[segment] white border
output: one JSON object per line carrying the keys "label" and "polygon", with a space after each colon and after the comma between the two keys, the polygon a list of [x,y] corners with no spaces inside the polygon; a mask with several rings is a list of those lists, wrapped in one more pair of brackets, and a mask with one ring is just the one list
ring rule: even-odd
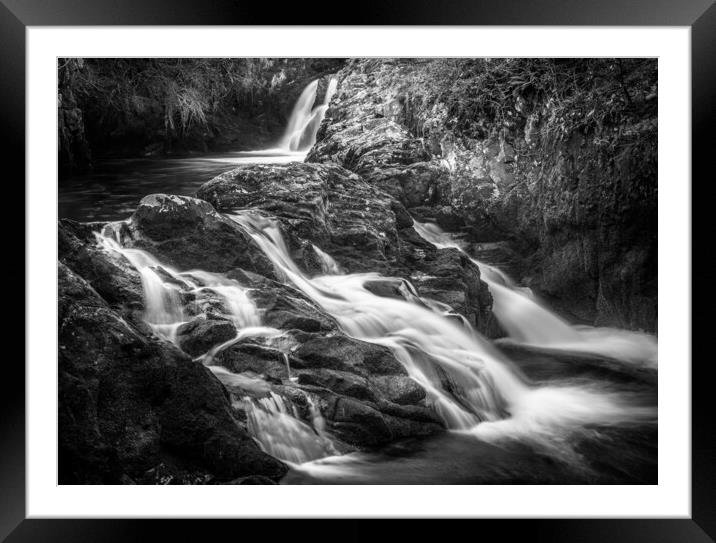
{"label": "white border", "polygon": [[[690,114],[690,28],[444,27],[291,27],[30,27],[27,31],[27,250],[28,289],[27,300],[27,513],[29,517],[179,517],[302,516],[585,517],[690,517]],[[320,486],[207,486],[203,487],[125,486],[58,486],[56,462],[57,425],[56,328],[56,56],[608,56],[659,56],[659,391],[659,484],[650,486],[400,486],[333,486],[328,493]]]}

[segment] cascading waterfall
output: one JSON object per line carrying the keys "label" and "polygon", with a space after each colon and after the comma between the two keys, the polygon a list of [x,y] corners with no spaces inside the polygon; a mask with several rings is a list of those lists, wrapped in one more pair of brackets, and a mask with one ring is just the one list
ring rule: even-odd
{"label": "cascading waterfall", "polygon": [[316,406],[308,399],[312,425],[302,422],[294,405],[276,393],[272,392],[267,397],[256,399],[244,398],[244,408],[247,414],[247,424],[249,433],[258,441],[263,449],[279,459],[295,464],[299,464],[337,454],[332,442],[324,433],[324,420]]}
{"label": "cascading waterfall", "polygon": [[[497,353],[488,342],[471,334],[450,320],[444,318],[427,308],[405,301],[377,296],[365,288],[366,283],[380,279],[378,274],[327,275],[308,279],[292,260],[276,223],[248,212],[229,216],[244,227],[271,260],[278,271],[337,320],[345,332],[353,337],[390,348],[412,377],[425,388],[436,410],[450,428],[472,428],[480,420],[496,419],[502,416],[506,401],[520,394],[527,387],[499,361]],[[451,394],[442,387],[442,381],[450,384]]]}
{"label": "cascading waterfall", "polygon": [[336,78],[331,78],[328,83],[323,102],[314,108],[318,86],[318,80],[314,80],[305,87],[294,106],[280,144],[280,148],[292,152],[309,150],[315,143],[318,130],[328,108],[329,103],[337,88],[337,82]]}
{"label": "cascading waterfall", "polygon": [[[563,383],[537,387],[528,382],[495,347],[472,328],[467,321],[455,321],[453,308],[421,298],[410,283],[400,278],[385,278],[376,273],[342,274],[335,260],[316,247],[327,274],[309,279],[292,260],[276,221],[250,212],[238,212],[228,216],[249,233],[283,277],[335,318],[345,333],[357,339],[388,347],[414,380],[424,387],[430,404],[448,428],[487,440],[520,439],[529,441],[567,460],[572,453],[566,435],[587,426],[656,421],[656,408],[635,402],[629,396],[592,385]],[[255,395],[236,401],[246,413],[249,432],[265,451],[292,464],[310,463],[337,453],[328,435],[319,409],[307,395],[311,421],[302,421],[293,405],[256,377],[234,373],[211,363],[216,353],[247,337],[279,338],[282,331],[262,326],[259,313],[245,291],[235,280],[200,270],[178,272],[142,250],[120,246],[118,223],[110,223],[97,238],[103,248],[124,255],[142,276],[145,299],[145,319],[159,335],[176,343],[176,329],[187,320],[182,303],[185,292],[198,296],[209,293],[220,298],[227,315],[237,327],[237,337],[215,347],[199,358],[224,384]],[[522,309],[536,306],[542,312],[548,312],[519,290],[499,269],[474,262],[481,267],[491,289],[503,288],[510,296],[495,296],[495,305],[512,304],[518,295]],[[373,281],[398,281],[405,300],[377,296],[367,288]],[[513,326],[522,326],[523,314],[511,307],[497,313],[504,319],[514,319]],[[443,246],[457,246],[438,231],[424,226],[426,233]],[[291,382],[291,370],[287,363],[287,381]],[[583,333],[566,325],[572,333]]]}
{"label": "cascading waterfall", "polygon": [[571,454],[565,435],[588,425],[609,425],[642,421],[654,422],[656,415],[655,407],[641,405],[622,394],[585,385],[566,384],[535,387],[522,378],[488,341],[479,334],[420,304],[375,295],[366,288],[366,284],[383,278],[376,273],[319,276],[309,279],[291,259],[277,224],[272,220],[247,212],[239,212],[228,216],[245,228],[284,277],[335,318],[345,333],[357,339],[389,347],[411,377],[425,388],[430,402],[448,428],[471,433],[485,440],[509,438],[526,439],[564,457]]}
{"label": "cascading waterfall", "polygon": [[314,250],[318,256],[321,262],[321,267],[324,274],[336,274],[340,273],[340,269],[338,265],[334,259],[315,245],[312,246]]}
{"label": "cascading waterfall", "polygon": [[541,305],[500,270],[470,257],[454,238],[440,229],[437,225],[414,221],[414,228],[421,237],[439,248],[456,248],[468,257],[480,270],[483,280],[488,286],[493,298],[493,312],[511,339],[524,344],[570,351],[599,354],[620,360],[643,363],[654,366],[657,364],[657,344],[654,337],[646,334],[609,328],[598,328],[583,326],[572,326]]}
{"label": "cascading waterfall", "polygon": [[193,294],[200,299],[202,295],[213,293],[222,300],[226,315],[239,330],[260,328],[260,319],[256,307],[239,284],[218,274],[197,270],[181,272],[161,263],[148,252],[135,248],[125,248],[120,245],[117,232],[119,223],[108,223],[101,234],[97,233],[96,238],[99,244],[109,251],[123,255],[139,273],[142,279],[145,302],[145,321],[161,336],[175,343],[177,327],[189,321],[183,307],[182,293]]}
{"label": "cascading waterfall", "polygon": [[[198,270],[180,272],[162,264],[148,252],[139,249],[122,247],[119,242],[118,223],[109,223],[96,238],[101,247],[111,252],[121,254],[137,269],[142,279],[145,302],[145,320],[158,335],[176,344],[176,330],[188,320],[183,310],[182,293],[200,294],[211,292],[220,297],[228,316],[237,328],[237,336],[216,346],[199,358],[225,386],[252,393],[260,399],[243,398],[239,404],[247,413],[249,432],[265,451],[282,460],[299,463],[335,454],[335,450],[324,430],[325,423],[317,406],[308,398],[312,426],[301,421],[291,403],[273,392],[263,379],[234,373],[221,366],[212,365],[213,358],[221,351],[246,338],[259,337],[274,339],[283,335],[280,330],[263,326],[257,308],[240,284],[219,274]],[[296,382],[291,376],[288,356],[283,353],[289,381]]]}

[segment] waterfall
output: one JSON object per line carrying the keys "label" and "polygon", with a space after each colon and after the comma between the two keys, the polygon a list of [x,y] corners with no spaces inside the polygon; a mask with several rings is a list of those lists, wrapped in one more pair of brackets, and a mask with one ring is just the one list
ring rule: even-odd
{"label": "waterfall", "polygon": [[313,248],[315,252],[319,258],[321,262],[321,267],[324,274],[340,274],[340,269],[338,265],[334,259],[314,244],[313,243]]}
{"label": "waterfall", "polygon": [[271,260],[279,272],[336,319],[346,333],[355,338],[390,348],[412,378],[425,388],[432,404],[447,426],[453,428],[470,428],[482,420],[497,419],[504,415],[506,405],[526,390],[526,385],[503,364],[494,348],[485,340],[471,333],[453,321],[445,318],[426,307],[406,301],[376,296],[366,288],[366,284],[381,277],[377,274],[328,275],[309,279],[300,271],[289,255],[279,229],[273,221],[247,213],[229,216],[244,227]]}
{"label": "waterfall", "polygon": [[287,151],[308,151],[315,143],[318,130],[328,108],[329,103],[337,88],[337,82],[336,78],[331,78],[328,83],[324,99],[322,103],[314,107],[318,85],[318,80],[314,80],[305,87],[294,106],[279,147]]}
{"label": "waterfall", "polygon": [[100,234],[96,232],[95,236],[100,246],[111,252],[124,256],[141,275],[145,305],[144,319],[157,334],[175,343],[177,328],[189,320],[184,310],[184,295],[193,294],[199,300],[204,296],[213,294],[221,300],[226,316],[233,322],[237,329],[262,330],[257,308],[247,295],[245,290],[236,282],[221,275],[200,270],[181,272],[161,263],[152,255],[146,251],[135,248],[125,248],[120,245],[117,234],[119,223],[109,223]]}
{"label": "waterfall", "polygon": [[[139,273],[142,281],[145,308],[144,319],[154,332],[172,342],[176,342],[176,332],[179,326],[186,321],[181,298],[181,286],[189,286],[175,271],[161,265],[157,259],[147,252],[139,249],[121,247],[115,236],[115,231],[111,223],[106,226],[101,234],[94,233],[99,245],[109,251],[124,256]],[[162,272],[170,277],[174,281],[165,281]]]}
{"label": "waterfall", "polygon": [[497,268],[471,258],[452,237],[433,224],[414,221],[414,228],[420,236],[438,248],[456,248],[468,257],[480,270],[483,280],[488,286],[493,298],[493,312],[511,340],[525,344],[555,349],[604,355],[620,360],[644,363],[655,367],[657,363],[657,343],[652,335],[609,328],[580,327],[572,326],[535,300],[528,291],[519,287],[505,274]]}
{"label": "waterfall", "polygon": [[[256,306],[238,283],[219,274],[198,270],[181,272],[162,264],[151,254],[140,249],[122,247],[119,241],[119,223],[111,223],[95,236],[98,244],[107,251],[124,256],[139,273],[142,279],[145,308],[144,321],[160,336],[176,344],[176,330],[188,320],[183,307],[182,293],[191,293],[197,296],[210,293],[220,297],[227,317],[231,319],[238,331],[235,337],[214,347],[198,358],[225,386],[237,388],[265,398],[256,399],[242,398],[241,407],[247,411],[247,430],[265,451],[289,462],[305,462],[337,453],[325,432],[325,423],[319,409],[311,399],[307,396],[312,426],[301,421],[290,402],[272,392],[269,385],[261,379],[232,372],[221,366],[212,365],[215,355],[236,343],[250,337],[278,338],[283,334],[280,330],[263,326]],[[282,353],[287,371],[287,380],[294,383],[297,379],[291,376],[288,354]]]}
{"label": "waterfall", "polygon": [[228,216],[247,231],[286,279],[334,317],[345,333],[357,339],[388,347],[414,380],[426,390],[428,401],[448,428],[477,436],[484,440],[525,439],[567,460],[575,454],[567,440],[567,434],[592,425],[655,422],[656,407],[642,405],[632,396],[592,385],[565,382],[537,387],[531,384],[479,333],[419,303],[374,295],[365,287],[369,282],[385,279],[374,272],[308,278],[291,259],[276,222],[250,212],[238,212]]}
{"label": "waterfall", "polygon": [[[331,315],[349,337],[387,347],[415,381],[426,390],[426,400],[448,428],[487,440],[524,439],[564,457],[572,454],[566,434],[595,425],[656,421],[655,406],[644,406],[629,395],[591,384],[564,382],[539,387],[528,382],[500,352],[465,321],[455,320],[452,308],[420,298],[413,286],[402,278],[385,278],[376,273],[338,274],[338,266],[328,254],[323,259],[335,274],[310,278],[293,262],[276,221],[247,211],[228,215],[256,241],[285,281],[292,284]],[[337,453],[325,431],[325,423],[317,405],[307,396],[310,414],[303,421],[294,405],[253,376],[237,374],[211,364],[215,354],[248,337],[280,338],[283,332],[261,325],[260,314],[238,282],[200,269],[181,272],[162,264],[145,250],[121,247],[116,223],[110,223],[96,239],[103,249],[123,255],[141,274],[145,300],[145,321],[161,336],[176,343],[176,328],[186,321],[184,295],[220,297],[226,317],[232,319],[238,330],[236,337],[216,347],[197,359],[207,365],[222,383],[259,397],[244,397],[237,403],[247,414],[247,430],[265,451],[291,463],[309,462]],[[499,269],[476,262],[484,271],[497,305],[508,305],[497,313],[517,330],[529,324],[522,322],[525,313],[541,319],[547,311],[519,290]],[[564,324],[582,343],[609,344],[619,352],[640,346],[628,335],[619,338],[609,329],[584,330]],[[388,280],[398,282],[405,300],[374,295],[368,287],[371,283]],[[453,243],[432,227],[422,228],[442,245]],[[294,382],[287,363],[287,383]]]}
{"label": "waterfall", "polygon": [[294,405],[289,401],[272,391],[268,396],[260,399],[244,398],[244,406],[247,416],[247,424],[249,432],[258,442],[263,450],[275,457],[291,463],[298,464],[337,454],[332,442],[323,432],[324,422],[320,412],[309,398],[309,405],[313,427],[302,422]]}

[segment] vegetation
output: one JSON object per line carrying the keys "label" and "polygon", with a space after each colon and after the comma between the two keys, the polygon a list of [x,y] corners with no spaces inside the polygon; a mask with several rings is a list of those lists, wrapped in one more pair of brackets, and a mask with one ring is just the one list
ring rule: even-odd
{"label": "vegetation", "polygon": [[483,139],[497,132],[505,134],[525,128],[531,114],[539,115],[540,141],[554,145],[576,133],[590,135],[603,143],[612,142],[632,123],[657,112],[657,63],[652,59],[536,59],[500,58],[496,59],[439,59],[426,62],[421,69],[409,72],[409,109],[418,112],[411,127],[420,134],[438,127],[469,138]]}
{"label": "vegetation", "polygon": [[92,59],[72,58],[59,60],[58,71],[60,107],[81,110],[84,121],[84,132],[90,147],[96,154],[118,153],[167,152],[207,148],[232,142],[245,144],[250,132],[252,137],[269,137],[282,124],[286,101],[293,97],[294,87],[311,77],[339,69],[341,61],[332,59],[210,58],[126,58]]}

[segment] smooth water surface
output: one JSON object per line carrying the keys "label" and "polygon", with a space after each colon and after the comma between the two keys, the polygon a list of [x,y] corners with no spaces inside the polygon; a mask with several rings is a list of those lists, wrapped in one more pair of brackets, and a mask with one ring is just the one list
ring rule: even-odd
{"label": "smooth water surface", "polygon": [[180,158],[148,158],[99,160],[92,171],[74,174],[60,177],[58,185],[58,217],[84,221],[113,221],[126,219],[136,208],[141,199],[148,194],[163,193],[187,196],[193,196],[200,186],[214,177],[242,164],[263,163],[269,164],[303,161],[306,153],[287,151],[283,149],[270,149],[261,151],[250,151]]}

